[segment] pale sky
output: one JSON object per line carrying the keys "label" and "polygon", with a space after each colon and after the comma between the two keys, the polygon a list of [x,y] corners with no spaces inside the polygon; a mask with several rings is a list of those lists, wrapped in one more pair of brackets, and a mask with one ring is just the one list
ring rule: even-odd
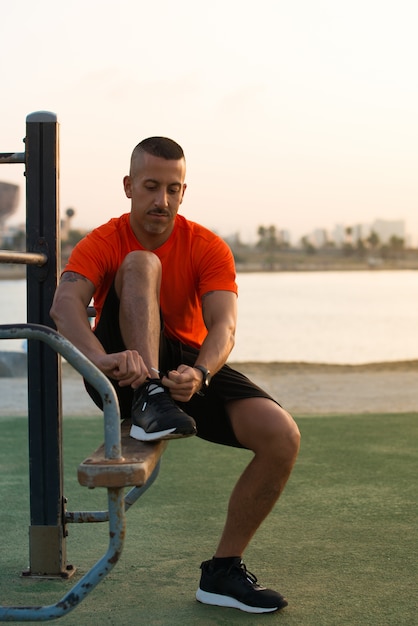
{"label": "pale sky", "polygon": [[[121,180],[128,171],[131,150],[141,139],[153,135],[168,135],[180,143],[186,152],[188,189],[180,212],[225,236],[239,231],[243,240],[255,239],[259,224],[290,230],[294,242],[317,227],[333,228],[336,223],[350,225],[382,219],[404,219],[414,244],[418,244],[418,35],[418,3],[414,0],[191,0],[76,0],[66,3],[55,0],[0,0],[1,82],[0,115],[0,152],[23,151],[26,115],[39,109],[56,112],[60,125],[60,172],[61,214],[69,207],[76,209],[73,228],[91,228],[130,209],[124,194]],[[0,180],[19,183],[23,189],[19,210],[9,223],[22,223],[25,218],[23,165],[1,165]]]}

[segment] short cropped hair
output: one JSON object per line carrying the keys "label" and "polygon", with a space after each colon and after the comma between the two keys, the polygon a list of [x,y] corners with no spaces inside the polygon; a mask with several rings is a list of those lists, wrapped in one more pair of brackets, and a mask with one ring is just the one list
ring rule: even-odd
{"label": "short cropped hair", "polygon": [[135,147],[134,152],[141,150],[146,152],[154,156],[170,160],[179,160],[185,157],[181,146],[173,140],[166,137],[157,137],[151,137],[143,140]]}
{"label": "short cropped hair", "polygon": [[178,160],[185,159],[184,151],[180,145],[170,138],[164,137],[157,136],[153,137],[150,137],[143,140],[137,144],[132,153],[131,160],[131,173],[132,175],[133,164],[140,155],[141,153],[145,152],[153,156],[169,160]]}

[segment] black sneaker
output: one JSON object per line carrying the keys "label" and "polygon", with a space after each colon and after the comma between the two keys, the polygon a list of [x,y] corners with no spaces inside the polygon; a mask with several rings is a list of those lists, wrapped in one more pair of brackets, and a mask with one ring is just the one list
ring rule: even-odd
{"label": "black sneaker", "polygon": [[288,603],[281,594],[257,584],[257,578],[247,570],[244,565],[238,557],[235,563],[227,569],[214,569],[212,560],[206,561],[201,564],[202,573],[199,587],[196,594],[196,599],[203,603],[225,607],[236,608],[249,613],[262,613],[273,612],[286,607]]}
{"label": "black sneaker", "polygon": [[195,421],[176,405],[169,394],[162,385],[159,379],[149,379],[146,384],[135,390],[131,413],[132,421],[130,436],[135,439],[146,442],[192,436],[197,432]]}

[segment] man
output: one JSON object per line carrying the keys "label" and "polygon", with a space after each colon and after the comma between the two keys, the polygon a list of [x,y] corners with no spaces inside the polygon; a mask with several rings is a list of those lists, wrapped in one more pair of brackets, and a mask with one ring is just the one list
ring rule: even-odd
{"label": "man", "polygon": [[[59,331],[78,347],[114,384],[118,394],[122,416],[132,418],[131,436],[139,440],[150,441],[197,435],[209,441],[253,450],[254,456],[236,484],[230,499],[225,527],[213,559],[201,563],[201,581],[195,597],[204,603],[237,608],[252,613],[272,612],[288,605],[282,595],[258,585],[255,577],[247,571],[241,560],[244,551],[256,531],[275,504],[288,479],[299,449],[299,431],[291,416],[262,390],[225,364],[234,344],[237,309],[234,260],[228,247],[217,235],[177,214],[185,192],[185,158],[181,147],[169,138],[153,137],[139,143],[132,153],[130,174],[124,178],[124,190],[131,203],[131,211],[96,229],[76,246],[65,269],[50,312]],[[91,331],[86,311],[92,297],[97,311],[95,331]],[[96,403],[100,401],[93,389],[88,389]]]}

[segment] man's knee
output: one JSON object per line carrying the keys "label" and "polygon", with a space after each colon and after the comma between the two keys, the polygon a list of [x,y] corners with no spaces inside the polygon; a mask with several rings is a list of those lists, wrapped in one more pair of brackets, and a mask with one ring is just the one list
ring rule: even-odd
{"label": "man's knee", "polygon": [[161,271],[161,262],[157,255],[151,251],[145,250],[137,250],[131,252],[126,255],[118,271],[118,272],[135,271],[145,272],[150,271]]}
{"label": "man's knee", "polygon": [[301,436],[298,426],[293,418],[286,410],[281,407],[279,408],[283,415],[282,420],[277,433],[278,441],[282,442],[286,448],[290,457],[295,459],[299,451]]}
{"label": "man's knee", "polygon": [[266,428],[266,432],[262,441],[261,439],[255,452],[262,458],[271,464],[272,472],[278,471],[277,475],[280,479],[285,475],[289,475],[296,461],[299,452],[301,435],[298,426],[292,417],[286,410],[281,407],[276,405],[277,418]]}
{"label": "man's knee", "polygon": [[160,259],[153,252],[145,250],[139,250],[128,253],[125,257],[116,273],[115,280],[115,290],[120,298],[122,287],[127,281],[142,281],[139,283],[135,283],[144,285],[149,284],[160,284],[162,268]]}
{"label": "man's knee", "polygon": [[298,453],[300,444],[300,434],[297,424],[288,412],[269,398],[252,398],[238,401],[230,412],[231,421],[236,435],[241,444],[255,452],[259,452],[286,457],[291,461],[295,459]]}
{"label": "man's knee", "polygon": [[280,406],[275,404],[274,406],[269,408],[269,416],[264,420],[260,420],[260,428],[261,432],[262,446],[273,451],[276,450],[280,456],[286,455],[290,458],[296,457],[300,446],[300,432],[296,423],[290,413]]}

